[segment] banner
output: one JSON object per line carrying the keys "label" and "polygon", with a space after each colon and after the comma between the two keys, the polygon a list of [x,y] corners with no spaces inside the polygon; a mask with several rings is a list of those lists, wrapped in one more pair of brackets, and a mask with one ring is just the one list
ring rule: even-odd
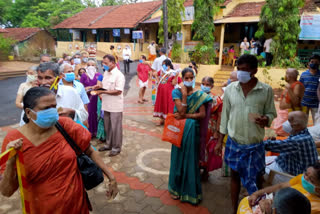
{"label": "banner", "polygon": [[300,40],[320,40],[320,14],[311,14],[309,15],[303,15],[302,14],[300,23],[301,31],[299,37]]}
{"label": "banner", "polygon": [[120,29],[113,29],[113,37],[120,37]]}
{"label": "banner", "polygon": [[124,34],[130,34],[130,29],[124,29]]}
{"label": "banner", "polygon": [[132,31],[132,39],[143,39],[143,31]]}

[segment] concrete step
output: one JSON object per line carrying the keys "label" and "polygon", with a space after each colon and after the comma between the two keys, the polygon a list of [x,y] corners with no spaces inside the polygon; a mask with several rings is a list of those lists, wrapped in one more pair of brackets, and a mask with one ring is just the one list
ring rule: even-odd
{"label": "concrete step", "polygon": [[27,71],[25,70],[22,70],[18,71],[4,71],[0,72],[0,79],[4,79],[8,78],[21,76],[25,76]]}

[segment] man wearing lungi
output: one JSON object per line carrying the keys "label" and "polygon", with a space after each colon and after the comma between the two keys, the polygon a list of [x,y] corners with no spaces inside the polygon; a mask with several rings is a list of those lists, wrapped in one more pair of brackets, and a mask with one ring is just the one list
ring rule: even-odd
{"label": "man wearing lungi", "polygon": [[217,154],[221,154],[223,141],[226,134],[228,134],[225,151],[225,162],[231,169],[231,197],[234,214],[237,212],[238,201],[241,186],[240,180],[250,195],[262,187],[262,178],[265,168],[265,153],[263,141],[265,134],[264,127],[269,127],[276,116],[276,111],[274,103],[274,96],[272,88],[270,86],[259,81],[255,76],[258,70],[258,62],[256,56],[245,54],[239,58],[237,68],[237,77],[239,81],[231,83],[225,90],[222,115],[220,127],[220,135],[218,143],[215,149]]}

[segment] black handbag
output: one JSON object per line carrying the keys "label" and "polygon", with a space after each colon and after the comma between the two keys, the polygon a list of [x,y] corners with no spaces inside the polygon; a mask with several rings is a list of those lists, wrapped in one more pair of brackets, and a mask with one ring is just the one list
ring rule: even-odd
{"label": "black handbag", "polygon": [[77,161],[78,167],[80,171],[85,189],[89,190],[97,186],[104,181],[104,178],[102,170],[97,166],[93,160],[84,153],[69,135],[59,123],[57,122],[55,125],[58,130],[64,137],[75,152],[77,156]]}

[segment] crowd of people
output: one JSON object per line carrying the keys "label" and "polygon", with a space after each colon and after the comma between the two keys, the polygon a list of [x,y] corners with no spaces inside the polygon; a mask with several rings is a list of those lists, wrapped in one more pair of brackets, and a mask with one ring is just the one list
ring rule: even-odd
{"label": "crowd of people", "polygon": [[[273,89],[268,85],[258,80],[255,76],[258,70],[258,60],[254,55],[244,54],[237,60],[237,71],[232,72],[229,79],[224,85],[224,94],[220,97],[211,93],[215,80],[211,77],[204,77],[201,83],[201,90],[195,90],[195,72],[192,65],[182,71],[180,81],[179,69],[174,69],[170,59],[163,54],[159,57],[152,64],[153,75],[158,85],[153,116],[161,118],[160,125],[164,124],[165,119],[171,112],[177,120],[186,119],[182,140],[180,148],[172,144],[170,172],[168,188],[172,198],[193,204],[198,204],[202,199],[201,180],[206,180],[209,172],[217,168],[217,155],[231,170],[231,197],[233,213],[254,213],[250,206],[260,204],[256,201],[261,194],[274,192],[280,189],[276,186],[266,190],[262,190],[265,173],[269,174],[271,170],[293,176],[297,176],[289,183],[299,183],[302,178],[302,188],[296,188],[296,185],[283,183],[281,187],[292,187],[308,198],[312,213],[320,212],[319,205],[320,199],[317,191],[310,191],[310,187],[317,189],[317,180],[319,180],[317,147],[319,147],[319,142],[315,142],[315,137],[319,138],[319,131],[313,136],[308,130],[309,110],[312,114],[315,125],[318,112],[319,99],[317,95],[319,85],[319,56],[312,56],[307,71],[302,73],[299,81],[297,80],[299,72],[291,67],[286,72],[285,79],[287,83],[280,98],[280,109],[278,115],[275,106]],[[275,122],[273,127],[279,137],[267,139],[265,137],[265,128],[270,127],[275,118]],[[241,183],[246,189],[251,198],[247,199],[238,206]],[[288,177],[279,178],[276,182],[288,182]],[[265,157],[268,151],[278,155]],[[277,201],[279,210],[283,209],[281,203]],[[267,209],[263,204],[260,209]],[[312,166],[308,175],[307,169]],[[314,197],[311,201],[309,193]]]}
{"label": "crowd of people", "polygon": [[[231,173],[230,187],[233,213],[272,213],[272,209],[279,213],[297,204],[302,213],[320,213],[320,169],[317,150],[320,145],[320,133],[317,128],[320,116],[319,104],[320,96],[320,56],[311,56],[308,70],[302,73],[299,82],[297,69],[289,68],[284,76],[287,83],[280,98],[280,110],[276,111],[273,89],[256,78],[258,70],[258,59],[253,55],[244,53],[237,61],[237,71],[232,72],[229,79],[224,85],[224,93],[221,97],[213,93],[214,79],[207,76],[202,79],[200,89],[196,89],[196,76],[199,71],[195,62],[190,62],[189,66],[181,71],[166,55],[166,49],[160,49],[160,57],[154,58],[155,44],[149,46],[151,65],[143,54],[140,58],[137,71],[140,90],[137,103],[143,104],[147,101],[145,93],[152,78],[152,103],[154,107],[153,116],[159,118],[157,125],[163,125],[168,115],[173,113],[175,120],[185,120],[182,139],[180,148],[172,144],[168,189],[173,199],[197,205],[203,200],[201,182],[209,179],[209,173],[225,164],[230,167]],[[111,45],[111,54],[105,55],[101,63],[104,73],[99,73],[96,61],[89,58],[88,52],[82,52],[71,57],[65,56],[56,63],[47,55],[42,55],[39,66],[30,68],[27,73],[26,82],[20,85],[16,100],[16,107],[23,109],[19,128],[8,133],[2,146],[2,152],[10,148],[22,149],[26,165],[27,179],[32,197],[31,210],[37,213],[67,212],[76,213],[88,213],[90,206],[77,165],[77,157],[62,134],[58,132],[55,126],[58,122],[79,146],[99,167],[110,181],[107,196],[114,197],[118,192],[117,184],[114,177],[105,165],[94,147],[90,145],[91,139],[97,137],[103,144],[98,151],[110,151],[109,156],[113,157],[121,153],[123,136],[122,128],[125,76],[119,69],[118,58]],[[13,159],[1,168],[0,192],[6,196],[12,195],[18,187]],[[295,177],[289,181],[279,177],[279,184],[263,189],[264,174],[273,171],[285,173]],[[280,138],[265,139],[265,128],[270,127],[274,120],[272,127]],[[125,72],[129,72],[128,64],[131,54],[128,46],[123,53]],[[242,184],[250,196],[243,199],[239,206],[239,195]],[[311,112],[314,124],[313,131],[309,131],[308,124],[309,112]],[[267,150],[279,154],[266,157]]]}

